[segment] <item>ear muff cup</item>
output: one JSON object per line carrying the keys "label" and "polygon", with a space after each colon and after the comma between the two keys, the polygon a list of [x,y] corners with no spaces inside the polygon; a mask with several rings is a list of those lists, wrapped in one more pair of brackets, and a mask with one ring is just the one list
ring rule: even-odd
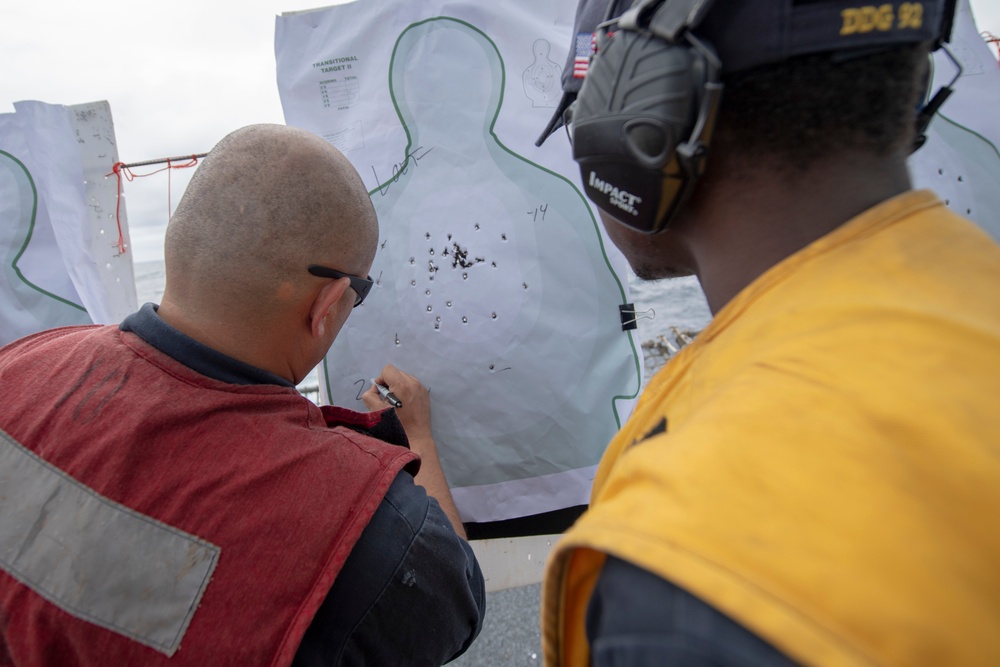
{"label": "ear muff cup", "polygon": [[[714,4],[713,0],[635,0],[631,8],[612,20],[617,3],[610,3],[596,34],[598,47],[590,62],[580,93],[564,114],[572,144],[573,156],[580,168],[586,195],[603,211],[634,230],[653,234],[668,228],[691,195],[704,169],[723,90],[721,79],[722,64],[713,47],[694,32],[713,33],[725,39],[736,39],[730,29],[759,19],[751,1],[727,7],[729,29],[702,23]],[[785,34],[780,45],[772,33],[761,44],[771,44],[760,53],[744,44],[730,52],[734,72],[792,57],[833,49],[822,39],[810,41],[803,39],[825,29],[820,18],[826,11],[839,26],[837,3],[802,2],[782,10],[799,42]],[[941,47],[956,69],[953,81],[939,89],[922,107],[916,119],[916,138],[913,151],[923,145],[925,130],[963,72],[961,64],[943,42],[951,33],[957,1],[926,4],[932,16],[941,18],[923,22],[928,32],[936,31],[935,48]],[[862,34],[859,42],[844,43],[839,50],[872,49],[872,41]],[[885,44],[902,43],[897,32],[884,34]],[[932,36],[907,33],[905,42]]]}
{"label": "ear muff cup", "polygon": [[674,44],[649,33],[618,29],[611,37],[604,39],[599,52],[594,56],[572,112],[572,147],[574,159],[578,162],[587,196],[600,208],[621,222],[639,231],[650,233],[661,231],[692,191],[698,174],[692,172],[692,164],[677,152],[692,136],[698,120],[708,71],[704,56],[687,44]]}

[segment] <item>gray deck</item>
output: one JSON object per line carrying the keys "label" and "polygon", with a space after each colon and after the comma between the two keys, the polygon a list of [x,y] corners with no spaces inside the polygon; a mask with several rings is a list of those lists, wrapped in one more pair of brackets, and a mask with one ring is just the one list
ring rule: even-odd
{"label": "gray deck", "polygon": [[536,667],[542,664],[540,629],[540,616],[541,584],[519,587],[487,594],[486,614],[482,631],[476,641],[464,655],[449,664],[459,667],[527,666]]}

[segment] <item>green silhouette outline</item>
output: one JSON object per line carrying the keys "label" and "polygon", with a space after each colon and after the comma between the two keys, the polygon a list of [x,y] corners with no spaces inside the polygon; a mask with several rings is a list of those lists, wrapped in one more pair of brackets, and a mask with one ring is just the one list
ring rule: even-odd
{"label": "green silhouette outline", "polygon": [[986,144],[992,148],[997,155],[998,159],[1000,159],[1000,149],[990,140],[975,130],[948,117],[939,112],[937,116],[943,120],[957,128],[965,131],[973,135],[981,140]]}
{"label": "green silhouette outline", "polygon": [[[32,207],[30,216],[27,222],[27,229],[23,243],[19,250],[10,262],[10,266],[21,281],[30,288],[57,301],[86,313],[86,308],[78,304],[50,292],[33,283],[24,276],[18,264],[20,259],[26,250],[33,235],[37,216],[37,209],[38,201],[37,190],[30,172],[18,158],[6,151],[0,150],[0,155],[7,157],[22,170],[27,183],[31,187],[32,197]],[[19,180],[15,172],[11,169],[15,180]],[[10,248],[13,250],[14,244]]]}
{"label": "green silhouette outline", "polygon": [[[484,38],[494,50],[500,65],[501,76],[498,102],[489,126],[489,134],[500,148],[515,158],[560,179],[571,187],[583,204],[588,213],[602,255],[608,270],[614,279],[623,304],[627,302],[624,288],[608,257],[601,232],[589,203],[574,183],[567,178],[514,152],[501,141],[495,131],[495,125],[503,105],[506,80],[506,67],[502,56],[494,41],[484,32],[470,23],[453,17],[438,16],[411,23],[398,36],[392,51],[388,73],[388,87],[393,106],[407,139],[407,143],[404,150],[404,160],[400,164],[397,172],[368,192],[370,197],[392,184],[399,181],[409,165],[413,140],[398,103],[392,81],[397,52],[400,43],[407,32],[424,24],[437,21],[449,21],[460,24],[474,31]],[[630,395],[619,394],[611,397],[612,407],[618,429],[623,423],[617,407],[617,400],[635,400],[641,389],[641,367],[633,336],[626,334],[632,352],[636,382],[636,391]],[[328,360],[324,357],[322,365],[328,396],[334,395],[330,384]]]}

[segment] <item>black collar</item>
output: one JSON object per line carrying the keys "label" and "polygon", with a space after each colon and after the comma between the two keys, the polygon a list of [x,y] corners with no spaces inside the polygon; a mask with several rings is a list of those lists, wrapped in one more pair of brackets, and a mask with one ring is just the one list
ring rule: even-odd
{"label": "black collar", "polygon": [[288,387],[296,386],[282,377],[232,358],[213,349],[188,336],[174,328],[160,318],[157,313],[157,304],[147,303],[136,312],[128,316],[120,325],[120,330],[132,332],[157,349],[175,360],[208,377],[224,382],[243,385],[264,384],[275,384]]}

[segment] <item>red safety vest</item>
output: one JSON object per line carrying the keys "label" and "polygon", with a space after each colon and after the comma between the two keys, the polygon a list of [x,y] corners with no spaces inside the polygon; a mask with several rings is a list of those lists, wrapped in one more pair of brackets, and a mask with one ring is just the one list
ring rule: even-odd
{"label": "red safety vest", "polygon": [[291,388],[269,385],[234,385],[207,378],[153,348],[136,335],[109,326],[64,328],[33,335],[0,350],[0,638],[0,665],[290,665],[307,628],[349,554],[398,472],[417,458],[413,452],[360,433],[374,427],[382,416],[314,406]]}

